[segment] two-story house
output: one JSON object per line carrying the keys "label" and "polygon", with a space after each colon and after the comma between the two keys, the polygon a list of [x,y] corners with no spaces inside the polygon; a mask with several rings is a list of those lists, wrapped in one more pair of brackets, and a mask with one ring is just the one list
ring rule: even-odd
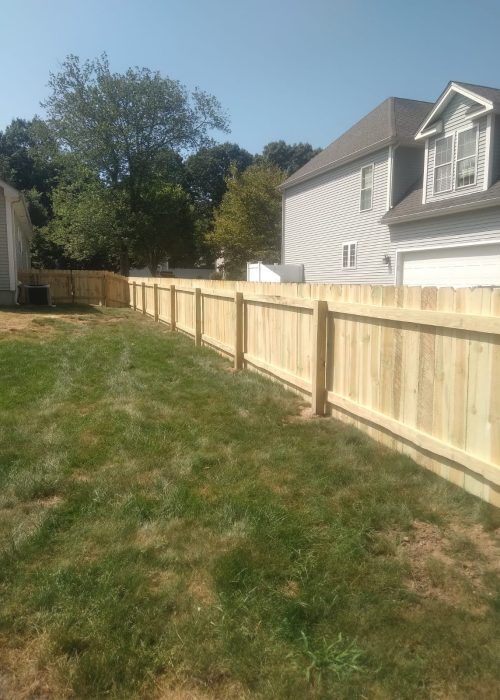
{"label": "two-story house", "polygon": [[282,263],[303,264],[305,282],[432,285],[445,286],[500,285],[500,90],[451,81],[435,103],[396,98],[387,99],[284,182],[282,186],[283,210]]}

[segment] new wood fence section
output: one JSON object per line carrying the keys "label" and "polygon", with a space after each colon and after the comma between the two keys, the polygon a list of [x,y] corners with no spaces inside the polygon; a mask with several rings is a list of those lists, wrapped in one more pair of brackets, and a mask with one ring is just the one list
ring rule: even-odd
{"label": "new wood fence section", "polygon": [[326,413],[354,425],[389,447],[404,452],[425,467],[491,503],[500,506],[500,289],[484,288],[469,289],[255,283],[147,278],[122,278],[117,275],[107,278],[124,289],[113,291],[114,298],[127,300],[131,307],[193,337],[197,345],[207,345],[232,358],[235,368],[254,368],[309,396],[315,413]]}

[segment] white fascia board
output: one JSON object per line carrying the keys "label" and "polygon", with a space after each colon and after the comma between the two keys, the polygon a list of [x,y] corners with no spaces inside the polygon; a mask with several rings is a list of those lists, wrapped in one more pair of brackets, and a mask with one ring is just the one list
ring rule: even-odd
{"label": "white fascia board", "polygon": [[435,105],[422,124],[415,137],[416,141],[432,134],[426,132],[426,128],[446,106],[454,94],[460,94],[479,104],[483,105],[483,109],[474,114],[474,118],[493,110],[494,106],[491,101],[457,84],[452,82],[438,100]]}

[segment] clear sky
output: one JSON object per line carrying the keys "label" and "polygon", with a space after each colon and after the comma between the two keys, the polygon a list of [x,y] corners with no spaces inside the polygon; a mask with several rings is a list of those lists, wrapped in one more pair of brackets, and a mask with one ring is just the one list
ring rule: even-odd
{"label": "clear sky", "polygon": [[30,118],[36,113],[43,114],[38,103],[47,95],[48,71],[55,71],[69,52],[90,59],[106,50],[113,70],[120,71],[135,65],[153,68],[192,87],[198,86],[216,95],[231,118],[231,135],[220,139],[233,141],[255,153],[271,140],[307,141],[316,146],[325,146],[389,95],[434,101],[451,78],[500,88],[500,2],[496,0],[421,0],[415,3],[402,0],[65,0],[25,0],[14,3],[0,0],[1,17],[0,36],[0,130],[15,116]]}

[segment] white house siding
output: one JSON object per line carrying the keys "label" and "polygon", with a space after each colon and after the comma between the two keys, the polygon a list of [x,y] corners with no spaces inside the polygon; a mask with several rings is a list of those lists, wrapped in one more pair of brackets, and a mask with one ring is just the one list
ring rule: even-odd
{"label": "white house siding", "polygon": [[[392,284],[394,279],[393,273],[382,261],[383,256],[390,252],[390,239],[388,226],[379,222],[387,207],[388,149],[384,149],[376,153],[287,189],[284,194],[284,209],[283,264],[304,264],[304,277],[306,282],[345,283],[369,283]],[[374,163],[374,181],[373,206],[370,211],[359,212],[361,167]],[[357,240],[357,265],[355,269],[342,269],[342,243]]]}
{"label": "white house siding", "polygon": [[10,290],[9,267],[8,244],[7,239],[6,212],[6,204],[3,189],[0,187],[0,290]]}
{"label": "white house siding", "polygon": [[404,147],[398,147],[394,150],[393,163],[393,171],[392,184],[393,188],[392,205],[395,206],[415,183],[422,177],[424,161],[424,148]]}
{"label": "white house siding", "polygon": [[448,246],[492,242],[500,242],[500,207],[461,213],[460,215],[446,216],[395,225],[391,225],[391,250],[395,260],[396,251],[418,248],[424,249],[429,248],[437,249]]}
{"label": "white house siding", "polygon": [[[480,110],[480,105],[461,95],[456,95],[444,111],[442,115],[443,127],[443,132],[437,136],[429,139],[428,154],[427,179],[426,201],[431,202],[469,194],[483,189],[485,174],[484,170],[486,149],[486,128],[487,120],[486,116],[476,120],[472,121],[466,113],[469,108],[474,105]],[[456,130],[465,127],[470,124],[479,126],[479,134],[476,184],[442,193],[434,194],[434,172],[435,144],[436,140],[452,133],[455,133],[453,159],[456,153]],[[454,166],[452,178],[454,184],[456,174]]]}

